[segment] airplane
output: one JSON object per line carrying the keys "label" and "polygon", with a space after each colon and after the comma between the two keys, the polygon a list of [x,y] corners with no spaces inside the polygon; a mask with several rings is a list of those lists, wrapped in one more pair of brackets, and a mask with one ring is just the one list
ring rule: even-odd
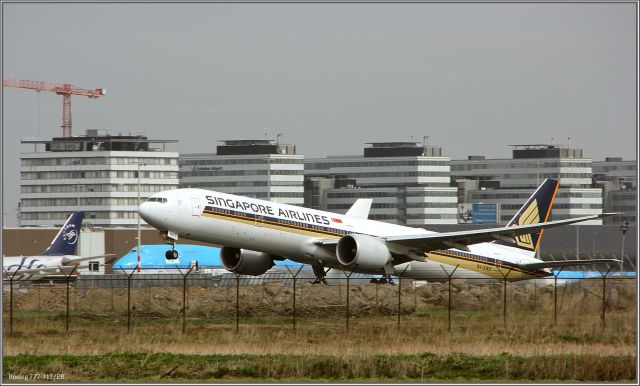
{"label": "airplane", "polygon": [[[220,248],[200,245],[188,244],[176,244],[174,248],[179,254],[180,258],[176,259],[166,259],[165,254],[167,248],[165,244],[147,244],[141,246],[141,255],[140,264],[143,272],[153,273],[166,272],[177,272],[178,269],[187,270],[193,265],[196,265],[198,269],[204,269],[214,274],[227,273],[228,271],[224,269],[220,260]],[[118,271],[130,271],[138,266],[137,251],[137,245],[113,264],[113,270]],[[275,267],[286,266],[298,268],[302,264],[287,260],[282,261],[275,261]]]}
{"label": "airplane", "polygon": [[553,268],[576,265],[603,263],[621,263],[615,259],[544,261],[534,258],[544,229],[567,225],[618,214],[606,213],[547,222],[559,184],[558,180],[546,179],[531,196],[506,226],[486,229],[437,233],[424,229],[391,224],[367,219],[371,203],[370,199],[359,199],[345,215],[200,189],[186,188],[163,191],[153,195],[139,206],[139,215],[149,224],[156,228],[172,247],[166,254],[167,259],[178,258],[178,253],[173,247],[179,237],[222,245],[220,254],[222,263],[227,270],[241,275],[260,275],[273,266],[275,260],[288,259],[312,266],[316,279],[315,283],[325,283],[325,268],[333,268],[345,271],[383,275],[382,281],[392,275],[407,278],[442,280],[450,278],[488,278],[513,281],[553,276]]}
{"label": "airplane", "polygon": [[63,274],[67,275],[73,271],[83,261],[101,258],[111,255],[105,255],[86,257],[82,257],[74,255],[79,237],[82,221],[84,216],[84,212],[73,212],[61,228],[50,244],[40,255],[32,256],[3,256],[3,278],[18,279],[37,279],[48,275]]}

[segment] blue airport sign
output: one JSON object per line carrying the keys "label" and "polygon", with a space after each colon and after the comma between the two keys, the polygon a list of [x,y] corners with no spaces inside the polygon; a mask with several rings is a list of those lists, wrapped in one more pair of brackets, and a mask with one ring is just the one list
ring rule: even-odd
{"label": "blue airport sign", "polygon": [[497,223],[497,204],[493,203],[474,203],[472,206],[472,222],[475,224],[493,224]]}

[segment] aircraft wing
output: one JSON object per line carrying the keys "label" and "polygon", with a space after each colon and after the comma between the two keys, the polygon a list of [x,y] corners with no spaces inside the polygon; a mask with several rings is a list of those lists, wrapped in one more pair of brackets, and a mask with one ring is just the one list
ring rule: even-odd
{"label": "aircraft wing", "polygon": [[443,249],[455,248],[463,250],[468,250],[468,245],[499,240],[510,242],[517,236],[531,233],[533,231],[567,225],[608,216],[616,215],[619,213],[604,213],[600,214],[534,224],[474,230],[425,234],[401,236],[394,236],[383,238],[388,244],[397,244],[405,247],[416,248],[424,252]]}
{"label": "aircraft wing", "polygon": [[548,261],[536,263],[520,264],[521,268],[529,269],[533,270],[541,268],[550,268],[570,266],[586,265],[602,263],[622,263],[622,261],[615,259],[592,259],[590,260],[576,260],[554,261]]}
{"label": "aircraft wing", "polygon": [[[474,230],[411,235],[380,237],[390,246],[396,245],[402,247],[418,250],[418,255],[422,255],[422,253],[437,250],[454,248],[467,251],[469,245],[500,240],[508,242],[513,242],[516,236],[527,234],[537,230],[567,225],[608,216],[618,215],[620,213],[604,213],[600,214],[534,224]],[[340,239],[323,239],[315,242],[328,250],[333,250]]]}

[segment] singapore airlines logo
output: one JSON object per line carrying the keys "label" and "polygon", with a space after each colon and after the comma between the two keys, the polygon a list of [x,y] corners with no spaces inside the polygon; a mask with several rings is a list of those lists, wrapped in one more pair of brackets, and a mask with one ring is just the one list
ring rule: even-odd
{"label": "singapore airlines logo", "polygon": [[68,224],[63,230],[63,238],[67,243],[68,244],[72,245],[76,243],[77,241],[78,235],[75,224]]}
{"label": "singapore airlines logo", "polygon": [[[533,200],[531,204],[524,210],[519,218],[518,217],[517,225],[523,225],[536,224],[540,222],[539,212],[537,202],[537,200]],[[534,246],[531,234],[524,234],[516,237],[516,243],[521,247],[525,248],[534,249]]]}

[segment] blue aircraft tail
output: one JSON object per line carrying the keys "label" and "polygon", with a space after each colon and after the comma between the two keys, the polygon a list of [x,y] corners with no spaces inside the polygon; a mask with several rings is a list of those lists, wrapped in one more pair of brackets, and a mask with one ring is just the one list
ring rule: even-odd
{"label": "blue aircraft tail", "polygon": [[[536,224],[548,221],[552,206],[559,184],[558,180],[546,179],[532,195],[509,222],[507,226]],[[535,253],[538,247],[542,237],[543,229],[515,237],[515,246],[522,249]]]}
{"label": "blue aircraft tail", "polygon": [[77,244],[79,237],[82,221],[84,216],[84,212],[73,212],[60,230],[47,249],[41,255],[48,256],[74,255],[76,250]]}

